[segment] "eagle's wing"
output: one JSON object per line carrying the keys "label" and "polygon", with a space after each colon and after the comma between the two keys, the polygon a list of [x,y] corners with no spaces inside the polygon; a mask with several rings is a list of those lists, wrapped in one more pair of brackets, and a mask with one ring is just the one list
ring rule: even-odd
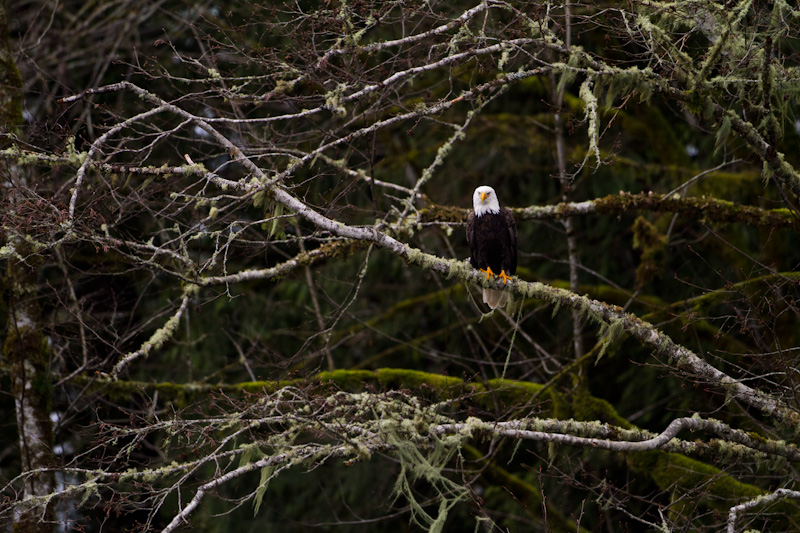
{"label": "eagle's wing", "polygon": [[514,218],[512,212],[506,208],[502,208],[501,213],[505,221],[509,235],[511,252],[510,263],[510,272],[511,274],[515,273],[517,264],[517,230]]}
{"label": "eagle's wing", "polygon": [[471,255],[470,260],[473,268],[478,268],[476,261],[474,249],[474,224],[475,214],[474,212],[470,212],[467,219],[466,228],[466,234],[467,240]]}

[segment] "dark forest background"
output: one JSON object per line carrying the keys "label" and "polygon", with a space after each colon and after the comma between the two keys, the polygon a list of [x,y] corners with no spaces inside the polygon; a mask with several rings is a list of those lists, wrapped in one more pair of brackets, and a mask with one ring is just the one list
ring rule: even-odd
{"label": "dark forest background", "polygon": [[[541,3],[504,1],[116,2],[5,1],[0,22],[2,232],[4,353],[0,366],[0,515],[18,531],[170,531],[185,526],[202,531],[407,531],[789,531],[798,527],[799,329],[798,167],[800,160],[798,9],[786,1]],[[481,276],[469,267],[464,225],[475,187],[489,184],[516,216],[520,257],[513,305],[489,314],[480,297]]]}

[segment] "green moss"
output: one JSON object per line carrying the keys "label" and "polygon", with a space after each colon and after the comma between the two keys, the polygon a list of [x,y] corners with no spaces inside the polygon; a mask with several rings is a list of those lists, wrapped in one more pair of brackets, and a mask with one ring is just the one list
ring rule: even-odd
{"label": "green moss", "polygon": [[696,116],[700,116],[704,113],[705,107],[705,102],[706,98],[697,91],[693,90],[687,92],[687,97],[684,101],[687,110],[692,114]]}
{"label": "green moss", "polygon": [[766,292],[773,290],[774,282],[791,280],[793,285],[800,285],[800,272],[783,272],[750,279],[728,286],[721,290],[708,292],[699,296],[673,303],[670,307],[670,312],[689,309],[695,313],[702,314],[708,313],[713,306],[726,303],[730,300],[732,291],[743,294],[752,299],[758,299]]}
{"label": "green moss", "polygon": [[295,384],[296,382],[292,380],[280,380],[276,381],[264,381],[242,382],[231,386],[232,391],[236,391],[239,390],[250,393],[261,393],[265,392],[270,393],[274,392],[282,388]]}
{"label": "green moss", "polygon": [[481,389],[496,392],[499,398],[509,404],[515,404],[527,402],[533,396],[539,393],[542,388],[542,384],[530,382],[509,380],[497,378],[488,381],[485,387],[480,387]]}
{"label": "green moss", "polygon": [[[667,197],[653,194],[623,194],[611,195],[595,200],[596,212],[603,214],[622,214],[637,210],[644,210],[656,212],[673,212],[682,214],[687,218],[700,221],[725,223],[732,222],[739,222],[760,227],[795,229],[799,227],[797,222],[786,209],[778,209],[768,210],[753,206],[742,205],[712,197],[698,196],[682,198],[677,195]],[[723,177],[728,175],[722,172],[714,172],[710,176]],[[741,173],[732,175],[741,178]]]}
{"label": "green moss", "polygon": [[342,389],[351,391],[356,390],[361,390],[365,384],[374,380],[374,373],[370,371],[358,370],[336,370],[327,372],[322,372],[316,377],[322,382],[332,382]]}
{"label": "green moss", "polygon": [[[751,484],[741,482],[716,467],[676,453],[670,453],[658,450],[630,453],[627,457],[627,461],[632,470],[645,475],[654,481],[661,490],[683,495],[694,492],[699,499],[698,504],[726,514],[731,505],[758,497],[766,493],[763,490]],[[798,516],[800,508],[791,502],[782,502],[773,510],[780,514]]]}
{"label": "green moss", "polygon": [[707,505],[718,510],[727,512],[732,502],[754,498],[764,493],[758,487],[738,481],[731,476],[712,466],[679,454],[660,452],[653,465],[650,476],[662,490],[672,490],[689,491],[698,490],[702,493],[708,493],[709,497],[704,501]]}
{"label": "green moss", "polygon": [[[604,284],[581,284],[577,292],[588,296],[593,299],[616,305],[624,305],[631,299],[631,292],[608,285]],[[637,302],[643,303],[645,307],[658,308],[667,305],[662,299],[655,296],[640,294],[637,297]],[[547,281],[549,285],[560,289],[569,290],[570,284],[569,280],[551,279]]]}
{"label": "green moss", "polygon": [[431,373],[413,370],[384,368],[376,371],[375,374],[379,383],[384,386],[417,387],[425,385],[432,387],[438,392],[447,395],[455,389],[461,390],[464,384],[462,379]]}
{"label": "green moss", "polygon": [[437,222],[460,223],[466,222],[467,217],[470,209],[457,207],[432,205],[418,211],[417,216],[414,222],[419,223],[432,223]]}
{"label": "green moss", "polygon": [[635,426],[619,415],[611,404],[605,400],[593,396],[580,387],[577,392],[573,395],[572,401],[573,415],[576,420],[591,421],[597,420],[611,424],[626,429],[635,429]]}

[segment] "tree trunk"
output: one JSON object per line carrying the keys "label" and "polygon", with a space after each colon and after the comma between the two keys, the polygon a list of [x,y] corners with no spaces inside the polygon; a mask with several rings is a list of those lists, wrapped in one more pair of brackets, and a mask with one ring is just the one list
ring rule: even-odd
{"label": "tree trunk", "polygon": [[[52,394],[49,373],[49,351],[46,347],[41,325],[41,311],[37,298],[37,277],[42,260],[28,240],[24,238],[24,227],[13,227],[17,219],[16,213],[24,198],[20,191],[27,186],[27,177],[22,168],[15,163],[2,162],[0,166],[5,191],[7,215],[12,227],[4,227],[6,245],[1,252],[7,263],[4,294],[7,322],[3,351],[4,361],[2,366],[11,374],[11,391],[15,401],[22,474],[26,475],[22,489],[22,498],[50,495],[54,488],[54,474],[39,470],[53,466],[53,429],[50,416]],[[6,146],[20,134],[23,125],[21,77],[13,57],[8,26],[9,8],[8,0],[0,0],[0,130],[2,134],[1,144]],[[46,505],[44,513],[41,508],[24,507],[15,517],[14,532],[32,532],[53,531],[53,505]]]}

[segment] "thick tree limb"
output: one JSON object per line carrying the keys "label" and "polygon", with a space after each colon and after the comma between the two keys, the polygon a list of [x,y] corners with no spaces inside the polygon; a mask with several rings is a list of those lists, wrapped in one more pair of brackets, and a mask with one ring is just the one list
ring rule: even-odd
{"label": "thick tree limb", "polygon": [[[765,209],[754,206],[743,205],[710,197],[682,197],[678,195],[664,196],[651,193],[623,193],[579,202],[565,202],[553,205],[533,206],[522,208],[511,208],[517,220],[562,220],[572,216],[605,215],[625,215],[637,211],[646,211],[664,213],[677,213],[692,219],[718,223],[738,222],[758,227],[796,229],[800,228],[800,223],[788,209]],[[419,211],[417,219],[409,222],[424,224],[447,223],[464,223],[469,209],[434,205]]]}

